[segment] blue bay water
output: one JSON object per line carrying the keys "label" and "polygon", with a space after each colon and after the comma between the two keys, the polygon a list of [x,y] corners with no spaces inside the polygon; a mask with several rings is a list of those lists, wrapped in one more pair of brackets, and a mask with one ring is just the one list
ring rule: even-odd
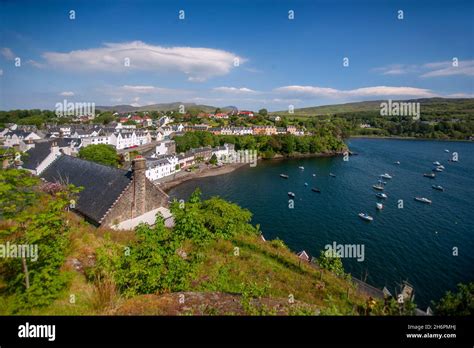
{"label": "blue bay water", "polygon": [[[228,174],[188,181],[170,191],[170,197],[186,200],[197,186],[203,191],[203,198],[219,196],[250,210],[253,214],[252,223],[260,225],[266,239],[280,238],[294,251],[305,250],[316,257],[326,244],[363,244],[365,248],[365,261],[359,262],[355,259],[343,259],[345,270],[358,278],[366,277],[368,283],[381,288],[385,285],[393,293],[402,281],[406,280],[415,286],[415,299],[420,308],[426,308],[432,300],[438,299],[448,290],[454,290],[458,282],[474,281],[474,225],[472,216],[474,204],[474,144],[463,142],[450,142],[368,139],[351,139],[347,142],[351,150],[360,154],[345,161],[341,158],[315,158],[262,161],[254,168],[245,167]],[[388,173],[394,177],[387,181],[385,192],[388,196],[382,211],[376,211],[375,205],[377,201],[373,187],[381,173]],[[434,179],[424,178],[422,173],[431,173],[434,161],[440,162],[447,168]],[[374,221],[369,223],[362,220],[356,215],[360,212],[365,212],[374,217]],[[415,196],[427,197],[433,201],[430,206],[414,201]],[[288,207],[288,191],[295,192],[294,209]],[[447,162],[455,151],[459,156],[459,162]],[[444,193],[431,188],[434,183],[445,187]],[[453,256],[453,247],[459,248],[459,256]],[[311,192],[312,187],[320,187],[321,193]],[[288,180],[279,177],[280,173],[289,174]],[[403,209],[398,208],[399,199],[403,200]],[[394,161],[400,161],[401,165],[395,165]],[[332,172],[335,178],[328,175]]]}

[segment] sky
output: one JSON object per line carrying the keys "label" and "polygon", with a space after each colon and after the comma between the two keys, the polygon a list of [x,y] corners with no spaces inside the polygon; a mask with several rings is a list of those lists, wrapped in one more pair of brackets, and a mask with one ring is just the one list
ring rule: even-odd
{"label": "sky", "polygon": [[232,105],[242,109],[287,110],[291,104],[296,108],[368,100],[407,99],[431,97],[474,97],[474,2],[457,0],[352,0],[234,0],[218,1],[178,0],[160,1],[142,0],[130,1],[78,0],[45,1],[0,0],[0,110],[37,108],[54,110],[56,104],[64,101],[93,103],[97,106],[127,104],[137,106],[181,101],[222,107]]}

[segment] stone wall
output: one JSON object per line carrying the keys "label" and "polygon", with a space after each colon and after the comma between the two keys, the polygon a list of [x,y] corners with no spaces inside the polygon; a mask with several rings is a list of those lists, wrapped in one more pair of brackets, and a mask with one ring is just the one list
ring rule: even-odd
{"label": "stone wall", "polygon": [[117,200],[101,222],[102,226],[110,226],[126,220],[135,218],[147,212],[162,206],[167,207],[169,198],[167,194],[157,187],[145,177],[146,160],[142,158],[137,158],[133,164],[132,181]]}

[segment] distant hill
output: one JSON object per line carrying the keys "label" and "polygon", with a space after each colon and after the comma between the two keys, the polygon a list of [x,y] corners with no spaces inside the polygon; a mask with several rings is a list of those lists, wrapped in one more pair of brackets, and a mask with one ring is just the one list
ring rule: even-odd
{"label": "distant hill", "polygon": [[[144,106],[136,107],[129,105],[103,106],[97,106],[96,109],[103,111],[113,111],[121,113],[133,112],[142,111],[158,111],[162,112],[171,111],[178,111],[181,104],[185,106],[185,110],[197,110],[210,113],[215,111],[218,107],[215,106],[203,105],[192,103],[174,102],[172,103],[165,103],[155,104]],[[220,109],[225,112],[230,111],[236,107],[230,106],[226,107],[221,107]]]}
{"label": "distant hill", "polygon": [[[330,105],[294,109],[294,115],[307,116],[318,116],[331,115],[345,113],[372,112],[378,112],[380,109],[380,103],[388,101],[386,100],[381,100],[367,101]],[[421,99],[399,100],[405,102],[419,102],[421,107],[421,113],[434,111],[441,112],[445,111],[465,113],[474,113],[474,98],[423,98]],[[270,114],[288,114],[287,110],[282,111],[272,112]]]}

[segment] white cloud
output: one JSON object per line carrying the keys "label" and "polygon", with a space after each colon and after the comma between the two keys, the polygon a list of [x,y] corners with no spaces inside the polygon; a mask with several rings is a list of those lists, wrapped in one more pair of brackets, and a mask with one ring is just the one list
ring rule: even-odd
{"label": "white cloud", "polygon": [[292,86],[286,86],[275,89],[275,92],[286,95],[310,98],[318,97],[331,98],[363,97],[398,96],[425,97],[432,97],[437,95],[428,89],[424,89],[411,87],[399,87],[381,86],[367,87],[348,90],[340,90],[331,88],[312,86],[302,86],[294,85]]}
{"label": "white cloud", "polygon": [[453,66],[453,61],[433,62],[419,65],[394,64],[383,67],[374,68],[372,71],[377,72],[383,75],[392,75],[413,74],[423,78],[436,77],[453,76],[457,75],[464,76],[474,76],[474,60],[458,60],[458,66]]}
{"label": "white cloud", "polygon": [[375,68],[372,71],[381,73],[383,75],[401,75],[415,72],[417,69],[416,65],[394,64],[388,66]]}
{"label": "white cloud", "polygon": [[438,62],[430,63],[424,65],[423,67],[432,70],[421,75],[421,77],[439,77],[459,75],[468,76],[474,76],[474,60],[468,60],[464,61],[459,59],[457,66],[453,66],[453,61]]}
{"label": "white cloud", "polygon": [[15,54],[13,52],[10,48],[5,47],[0,49],[0,53],[5,59],[9,60],[13,60],[15,58]]}
{"label": "white cloud", "polygon": [[243,88],[229,87],[217,87],[212,89],[217,92],[221,92],[231,94],[257,94],[258,92],[254,90],[248,88],[242,87]]}
{"label": "white cloud", "polygon": [[74,96],[74,92],[70,91],[64,91],[60,93],[61,96],[65,96],[68,97]]}
{"label": "white cloud", "polygon": [[28,60],[27,63],[35,67],[39,68],[43,68],[44,66],[45,65],[34,60]]}
{"label": "white cloud", "polygon": [[[195,47],[167,47],[150,45],[140,41],[119,43],[105,43],[103,47],[72,51],[67,53],[53,52],[47,52],[43,54],[44,59],[52,66],[76,71],[81,70],[123,72],[127,69],[149,71],[175,71],[185,74],[190,81],[204,81],[212,77],[225,75],[231,72],[234,66],[234,59],[238,58],[240,63],[244,63],[246,59],[227,51],[209,48]],[[129,60],[130,66],[125,66],[125,59]]]}

